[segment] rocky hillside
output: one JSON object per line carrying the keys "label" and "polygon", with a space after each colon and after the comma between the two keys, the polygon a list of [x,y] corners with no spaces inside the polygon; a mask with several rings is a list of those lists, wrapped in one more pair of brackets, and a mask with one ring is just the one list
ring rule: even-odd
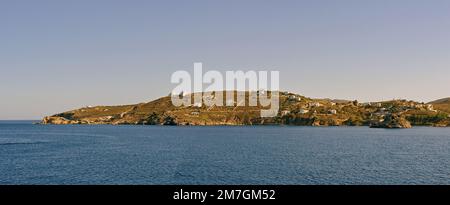
{"label": "rocky hillside", "polygon": [[436,103],[422,103],[405,100],[396,100],[380,102],[361,103],[354,101],[323,99],[314,99],[288,92],[280,92],[280,107],[278,115],[272,118],[260,118],[260,111],[263,106],[248,106],[249,93],[245,93],[247,98],[242,102],[236,102],[233,106],[209,107],[202,105],[176,107],[172,105],[170,95],[150,102],[132,105],[86,107],[46,117],[42,120],[42,124],[112,124],[116,125],[123,124],[150,125],[266,125],[273,124],[313,126],[369,126],[379,128],[407,128],[413,126],[450,126],[450,101],[440,101]]}
{"label": "rocky hillside", "polygon": [[429,104],[433,104],[434,106],[435,107],[440,110],[444,111],[448,113],[450,113],[450,98],[442,98],[444,99],[440,99],[435,101],[430,102]]}

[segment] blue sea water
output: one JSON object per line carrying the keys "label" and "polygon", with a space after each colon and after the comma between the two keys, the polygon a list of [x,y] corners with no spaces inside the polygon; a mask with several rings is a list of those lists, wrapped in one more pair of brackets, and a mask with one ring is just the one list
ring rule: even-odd
{"label": "blue sea water", "polygon": [[178,127],[156,126],[63,125],[34,125],[28,121],[2,122],[0,124],[0,184],[450,184],[450,128],[417,128],[400,130],[372,129],[364,127],[306,127],[274,126],[236,127]]}

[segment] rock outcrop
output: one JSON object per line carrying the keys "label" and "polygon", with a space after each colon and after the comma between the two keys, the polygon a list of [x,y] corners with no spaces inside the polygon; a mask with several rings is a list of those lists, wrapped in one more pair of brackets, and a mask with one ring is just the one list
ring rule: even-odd
{"label": "rock outcrop", "polygon": [[55,116],[48,116],[43,119],[41,123],[44,124],[60,124],[64,125],[71,124],[80,124],[79,121],[70,120],[63,117]]}
{"label": "rock outcrop", "polygon": [[412,127],[410,122],[404,118],[398,115],[392,115],[392,114],[386,116],[383,121],[371,124],[370,128],[410,128]]}

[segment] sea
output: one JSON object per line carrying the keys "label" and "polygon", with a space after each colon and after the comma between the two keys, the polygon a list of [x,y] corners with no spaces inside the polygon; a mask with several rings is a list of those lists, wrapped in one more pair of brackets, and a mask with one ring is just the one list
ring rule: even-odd
{"label": "sea", "polygon": [[33,121],[0,121],[0,185],[67,185],[114,184],[127,185],[170,185],[174,184],[193,185],[341,185],[349,184],[366,185],[450,184],[450,128],[417,127],[410,129],[375,129],[364,127],[311,127],[289,126],[155,126],[107,125],[45,125],[33,124]]}

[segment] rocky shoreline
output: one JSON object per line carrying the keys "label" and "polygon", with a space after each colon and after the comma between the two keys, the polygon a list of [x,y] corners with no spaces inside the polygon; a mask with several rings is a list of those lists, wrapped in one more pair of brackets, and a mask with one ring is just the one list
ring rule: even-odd
{"label": "rocky shoreline", "polygon": [[404,118],[400,116],[396,115],[388,115],[390,116],[386,116],[383,122],[375,123],[371,124],[370,127],[373,128],[412,128],[411,123]]}

